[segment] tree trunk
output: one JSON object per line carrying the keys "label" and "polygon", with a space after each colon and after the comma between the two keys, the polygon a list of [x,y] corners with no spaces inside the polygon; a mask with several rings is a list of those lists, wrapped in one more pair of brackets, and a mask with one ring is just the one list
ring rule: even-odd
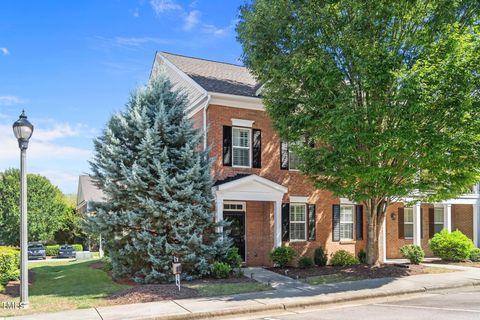
{"label": "tree trunk", "polygon": [[386,208],[389,202],[388,200],[384,199],[379,200],[377,199],[371,199],[364,202],[366,208],[367,222],[367,263],[370,265],[380,265],[380,243],[379,239],[385,217]]}

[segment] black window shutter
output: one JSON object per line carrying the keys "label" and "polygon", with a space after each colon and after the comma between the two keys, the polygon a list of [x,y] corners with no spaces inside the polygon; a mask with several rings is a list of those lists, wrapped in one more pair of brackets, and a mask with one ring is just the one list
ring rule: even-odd
{"label": "black window shutter", "polygon": [[399,239],[403,239],[405,238],[404,231],[404,208],[398,208],[398,229]]}
{"label": "black window shutter", "polygon": [[232,164],[232,127],[230,126],[223,126],[223,165],[226,166],[231,166]]}
{"label": "black window shutter", "polygon": [[288,170],[289,168],[289,164],[288,147],[288,143],[286,142],[281,142],[280,153],[280,169],[283,170]]}
{"label": "black window shutter", "polygon": [[356,211],[356,217],[355,215],[356,223],[356,239],[359,240],[363,240],[363,207],[362,205],[358,205],[355,207]]}
{"label": "black window shutter", "polygon": [[282,241],[289,241],[289,235],[290,219],[289,221],[290,215],[290,210],[289,203],[286,203],[282,204]]}
{"label": "black window shutter", "polygon": [[333,215],[332,216],[332,240],[335,241],[340,241],[340,205],[333,205],[332,210]]}
{"label": "black window shutter", "polygon": [[424,237],[423,226],[423,208],[421,208],[420,211],[420,223],[421,239],[425,238]]}
{"label": "black window shutter", "polygon": [[252,132],[253,137],[252,142],[252,167],[255,168],[261,168],[261,130],[257,129],[253,129]]}
{"label": "black window shutter", "polygon": [[429,208],[429,214],[428,218],[429,224],[429,238],[431,238],[433,237],[435,233],[434,216],[434,208]]}
{"label": "black window shutter", "polygon": [[316,208],[315,204],[308,204],[308,240],[311,241],[315,241],[316,239]]}

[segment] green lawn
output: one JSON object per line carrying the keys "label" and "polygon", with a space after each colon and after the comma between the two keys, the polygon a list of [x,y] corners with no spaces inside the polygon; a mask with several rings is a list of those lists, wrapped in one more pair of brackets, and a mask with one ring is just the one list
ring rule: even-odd
{"label": "green lawn", "polygon": [[229,283],[207,284],[187,284],[186,286],[190,288],[198,290],[200,296],[211,296],[226,295],[243,293],[250,292],[254,292],[270,290],[272,289],[270,286],[256,282],[241,282],[239,283]]}
{"label": "green lawn", "polygon": [[327,275],[315,276],[307,278],[307,283],[311,285],[327,284],[348,281],[353,281],[365,279],[362,277],[353,275],[337,274],[329,274]]}
{"label": "green lawn", "polygon": [[101,270],[89,268],[89,265],[98,260],[89,261],[73,262],[38,262],[29,264],[29,268],[33,270],[35,274],[35,279],[34,284],[30,286],[29,293],[30,299],[30,307],[28,310],[14,311],[0,309],[0,316],[17,315],[22,314],[44,312],[51,312],[70,309],[86,308],[108,304],[105,297],[112,293],[121,291],[130,287],[118,284],[112,281],[108,274]]}

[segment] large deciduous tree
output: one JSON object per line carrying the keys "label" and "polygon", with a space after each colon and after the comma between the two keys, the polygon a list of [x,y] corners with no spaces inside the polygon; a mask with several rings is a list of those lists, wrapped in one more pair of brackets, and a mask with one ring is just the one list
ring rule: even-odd
{"label": "large deciduous tree", "polygon": [[94,182],[102,189],[107,199],[105,203],[96,203],[93,210],[95,214],[88,221],[89,230],[101,235],[107,240],[107,251],[112,260],[114,277],[127,276],[141,283],[152,283],[172,280],[171,266],[174,257],[178,257],[183,265],[183,277],[198,277],[208,274],[213,261],[223,256],[228,248],[230,241],[221,237],[216,233],[212,210],[213,198],[212,190],[213,182],[210,173],[211,164],[206,152],[200,149],[202,134],[193,127],[193,122],[186,116],[187,96],[173,90],[170,82],[161,77],[132,95],[125,111],[114,114],[106,126],[101,136],[95,140],[94,160],[91,164]]}
{"label": "large deciduous tree", "polygon": [[418,201],[431,201],[449,198],[470,190],[471,186],[479,180],[480,152],[480,51],[479,1],[475,0],[401,0],[397,1],[375,0],[300,1],[288,0],[258,0],[242,7],[237,32],[244,51],[244,62],[264,85],[262,92],[266,108],[282,138],[287,141],[298,141],[306,137],[316,142],[295,148],[304,162],[302,170],[316,186],[365,205],[367,214],[367,259],[370,264],[378,263],[379,254],[378,238],[388,204],[402,198],[412,196]]}
{"label": "large deciduous tree", "polygon": [[[45,177],[34,174],[27,174],[28,196],[28,237],[30,241],[45,240],[53,240],[55,232],[59,230],[64,218],[69,212],[69,206],[65,201],[62,192]],[[17,169],[9,169],[0,174],[0,240],[10,245],[19,245],[20,229],[20,215],[19,211],[20,197],[20,171]]]}

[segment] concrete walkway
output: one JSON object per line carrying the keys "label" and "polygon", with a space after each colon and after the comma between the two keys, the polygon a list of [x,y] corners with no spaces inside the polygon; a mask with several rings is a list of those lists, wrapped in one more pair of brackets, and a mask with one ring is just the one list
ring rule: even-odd
{"label": "concrete walkway", "polygon": [[277,289],[275,290],[218,297],[153,302],[140,304],[122,305],[68,311],[50,314],[39,314],[12,318],[15,319],[56,320],[70,319],[75,320],[117,320],[124,319],[128,320],[153,319],[201,319],[232,315],[245,315],[255,313],[294,310],[310,307],[315,307],[347,302],[376,299],[409,294],[422,294],[447,289],[480,287],[480,269],[459,267],[455,266],[462,271],[448,273],[419,275],[400,278],[391,278],[371,279],[313,286],[308,285],[260,268],[246,268],[245,274],[263,282],[268,282]]}

